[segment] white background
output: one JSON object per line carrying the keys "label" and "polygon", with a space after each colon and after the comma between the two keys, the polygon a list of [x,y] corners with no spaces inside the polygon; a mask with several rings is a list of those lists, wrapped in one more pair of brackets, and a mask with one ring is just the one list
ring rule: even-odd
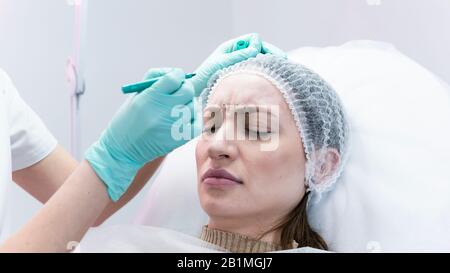
{"label": "white background", "polygon": [[[81,105],[82,131],[82,146],[85,150],[98,136],[125,98],[119,90],[122,84],[139,80],[149,67],[176,66],[192,72],[218,44],[233,37],[250,32],[258,32],[266,40],[287,51],[302,46],[321,46],[338,45],[353,39],[367,39],[380,40],[392,43],[401,51],[411,57],[446,81],[450,83],[450,0],[280,0],[276,1],[260,0],[188,0],[147,1],[141,0],[89,0],[88,25],[88,49],[85,56],[87,63],[86,79],[87,93],[83,96]],[[62,145],[69,150],[69,106],[68,85],[65,78],[65,63],[73,48],[73,31],[74,9],[63,0],[0,0],[0,66],[11,75],[22,96],[41,117]],[[12,192],[12,229],[16,229],[34,214],[41,205],[14,185]],[[141,193],[135,200],[109,220],[108,223],[131,222],[143,197]]]}

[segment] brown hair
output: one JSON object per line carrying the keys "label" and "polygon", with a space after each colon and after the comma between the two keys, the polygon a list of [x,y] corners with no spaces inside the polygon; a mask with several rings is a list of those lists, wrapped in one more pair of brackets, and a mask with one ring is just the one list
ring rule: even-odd
{"label": "brown hair", "polygon": [[311,247],[319,249],[327,250],[328,246],[321,236],[311,228],[308,222],[307,215],[307,210],[306,208],[309,192],[306,192],[302,199],[292,211],[288,213],[284,219],[277,225],[273,228],[264,234],[266,234],[273,231],[280,230],[281,234],[280,243],[283,249],[288,249],[292,247],[292,243],[294,239],[298,243],[298,247]]}

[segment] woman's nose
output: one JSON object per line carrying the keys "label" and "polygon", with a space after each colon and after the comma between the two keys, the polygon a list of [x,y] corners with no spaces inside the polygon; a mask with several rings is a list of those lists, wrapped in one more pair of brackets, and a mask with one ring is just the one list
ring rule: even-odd
{"label": "woman's nose", "polygon": [[217,130],[210,139],[209,143],[208,152],[208,156],[213,160],[233,160],[237,157],[238,153],[238,147],[231,130],[233,130],[232,124],[223,123]]}

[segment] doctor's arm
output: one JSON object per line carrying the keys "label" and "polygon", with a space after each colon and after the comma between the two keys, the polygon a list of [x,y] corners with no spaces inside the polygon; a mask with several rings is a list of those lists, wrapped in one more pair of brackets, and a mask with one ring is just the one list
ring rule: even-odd
{"label": "doctor's arm", "polygon": [[[44,204],[48,201],[53,194],[57,191],[75,170],[79,164],[75,159],[60,146],[58,145],[49,155],[32,166],[13,172],[13,181],[39,201]],[[116,202],[110,202],[93,225],[98,226],[131,200],[141,190],[156,171],[162,162],[163,157],[154,160],[144,165],[139,171],[135,177],[131,185],[121,198]]]}
{"label": "doctor's arm", "polygon": [[71,250],[72,242],[79,242],[90,226],[92,226],[98,217],[110,202],[110,200],[105,185],[92,169],[87,161],[83,161],[70,176],[67,180],[49,200],[41,210],[23,227],[15,234],[7,240],[0,247],[0,252],[63,252]]}

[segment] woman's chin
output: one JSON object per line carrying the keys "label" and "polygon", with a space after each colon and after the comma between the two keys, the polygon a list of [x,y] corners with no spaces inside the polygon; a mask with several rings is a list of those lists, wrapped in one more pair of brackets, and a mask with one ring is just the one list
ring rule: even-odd
{"label": "woman's chin", "polygon": [[236,202],[234,202],[230,199],[229,198],[219,197],[208,195],[207,196],[203,195],[201,198],[201,202],[200,202],[203,209],[209,216],[225,216],[232,215],[236,214],[236,210],[233,208],[236,204]]}

